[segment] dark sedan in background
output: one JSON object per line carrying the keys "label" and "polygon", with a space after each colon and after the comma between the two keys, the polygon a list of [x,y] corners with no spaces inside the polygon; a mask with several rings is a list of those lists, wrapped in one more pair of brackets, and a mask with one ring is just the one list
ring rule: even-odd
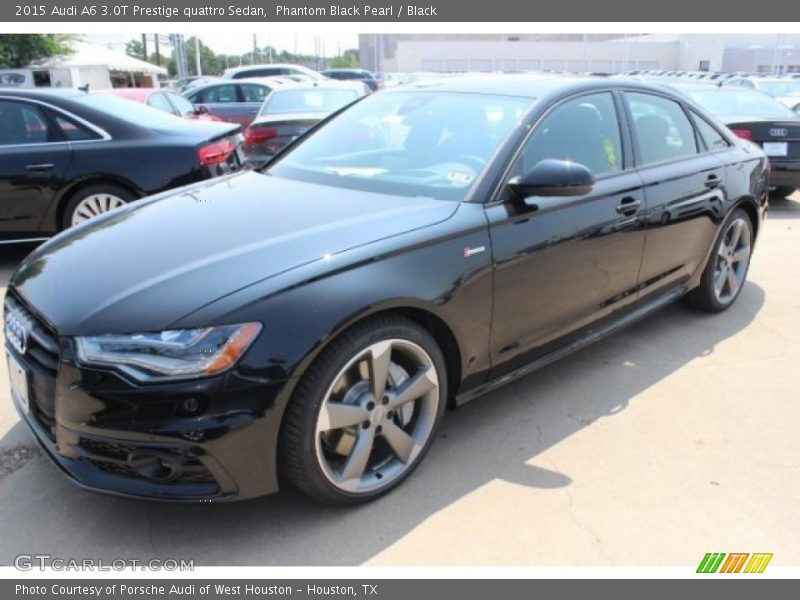
{"label": "dark sedan in background", "polygon": [[6,344],[14,402],[50,457],[80,486],[113,494],[201,502],[240,499],[276,491],[280,475],[318,500],[351,504],[376,498],[402,482],[425,457],[449,402],[461,403],[522,376],[623,327],[685,295],[703,311],[722,312],[733,304],[742,290],[767,199],[768,160],[759,147],[740,139],[683,96],[660,87],[610,80],[513,76],[454,79],[395,88],[358,101],[304,136],[262,170],[248,171],[158,195],[61,234],[30,254],[11,277],[6,300]]}
{"label": "dark sedan in background", "polygon": [[133,102],[103,93],[89,93],[78,90],[7,90],[0,90],[0,240],[41,238],[147,195],[234,171],[241,167],[240,128],[231,124],[185,120]]}
{"label": "dark sedan in background", "polygon": [[769,158],[771,167],[770,180],[774,195],[782,197],[789,196],[800,187],[800,117],[779,101],[759,91],[736,86],[724,87],[687,84],[674,86],[729,127],[737,136],[750,141],[761,147]]}
{"label": "dark sedan in background", "polygon": [[382,83],[378,76],[371,72],[361,69],[330,69],[322,71],[322,75],[335,80],[346,81],[359,81],[363,83],[372,91],[377,91],[382,88]]}
{"label": "dark sedan in background", "polygon": [[295,84],[277,89],[270,94],[262,106],[257,117],[245,131],[244,149],[248,163],[263,164],[326,117],[366,95],[352,86],[344,86],[332,81],[327,83]]}

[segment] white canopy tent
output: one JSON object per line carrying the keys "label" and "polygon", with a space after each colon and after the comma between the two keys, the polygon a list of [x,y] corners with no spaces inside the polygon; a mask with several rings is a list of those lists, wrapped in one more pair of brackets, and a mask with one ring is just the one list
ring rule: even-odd
{"label": "white canopy tent", "polygon": [[91,89],[105,89],[122,86],[133,87],[157,87],[157,75],[167,75],[166,69],[102,46],[93,45],[83,42],[77,42],[74,46],[74,51],[71,55],[52,57],[29,66],[33,71],[49,71],[51,87],[76,87],[88,84]]}

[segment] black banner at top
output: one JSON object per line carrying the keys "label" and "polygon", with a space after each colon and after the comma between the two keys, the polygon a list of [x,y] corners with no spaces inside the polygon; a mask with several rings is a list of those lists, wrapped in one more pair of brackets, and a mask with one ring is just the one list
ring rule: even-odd
{"label": "black banner at top", "polygon": [[0,3],[0,21],[7,22],[325,22],[527,22],[674,22],[678,21],[729,22],[774,21],[791,22],[800,11],[795,4],[781,0],[761,0],[757,3],[741,2],[720,3],[709,0],[673,0],[666,2],[635,0],[574,0],[570,2],[553,2],[540,0],[421,0],[408,4],[394,0],[327,0],[284,0],[280,2],[257,0],[99,0],[11,0]]}

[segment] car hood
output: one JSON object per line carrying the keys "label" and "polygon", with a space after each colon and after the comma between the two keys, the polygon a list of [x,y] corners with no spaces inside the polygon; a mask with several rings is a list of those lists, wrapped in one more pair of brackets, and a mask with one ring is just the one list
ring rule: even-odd
{"label": "car hood", "polygon": [[323,186],[280,178],[250,171],[162,194],[138,202],[64,232],[40,247],[24,260],[11,279],[11,287],[63,335],[79,335],[163,330],[189,313],[228,294],[287,271],[368,244],[446,220],[456,211],[459,203],[425,198],[399,197]]}

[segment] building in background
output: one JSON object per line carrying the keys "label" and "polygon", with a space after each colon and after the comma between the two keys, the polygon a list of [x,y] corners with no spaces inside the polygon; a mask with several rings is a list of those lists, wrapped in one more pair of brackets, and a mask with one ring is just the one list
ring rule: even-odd
{"label": "building in background", "polygon": [[404,72],[427,71],[442,72],[541,71],[613,73],[633,70],[738,71],[769,73],[800,72],[800,34],[758,35],[727,34],[657,35],[575,34],[360,34],[359,39],[359,55],[362,67],[379,72]]}

